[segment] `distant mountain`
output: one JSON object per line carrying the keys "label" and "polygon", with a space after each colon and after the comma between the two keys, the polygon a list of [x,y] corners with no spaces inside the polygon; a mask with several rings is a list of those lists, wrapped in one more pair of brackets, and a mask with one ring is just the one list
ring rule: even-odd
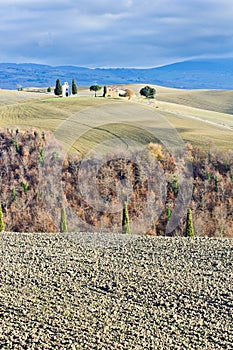
{"label": "distant mountain", "polygon": [[0,88],[5,89],[16,89],[19,87],[46,87],[55,85],[55,81],[59,78],[61,82],[70,81],[74,78],[79,86],[88,86],[97,83],[100,85],[136,83],[147,84],[153,84],[171,87],[189,89],[233,89],[233,58],[228,59],[217,59],[195,60],[180,62],[160,67],[145,69],[123,68],[100,68],[92,69],[83,67],[71,66],[54,66],[26,63],[22,64],[8,63],[0,63]]}

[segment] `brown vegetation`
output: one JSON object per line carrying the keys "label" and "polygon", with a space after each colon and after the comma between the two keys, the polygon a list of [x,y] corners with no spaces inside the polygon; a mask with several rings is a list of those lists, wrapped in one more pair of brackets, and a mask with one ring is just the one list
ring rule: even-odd
{"label": "brown vegetation", "polygon": [[[159,217],[154,217],[148,229],[143,230],[143,225],[137,225],[141,233],[164,235],[170,216],[174,209],[179,191],[179,169],[180,165],[168,151],[159,145],[149,144],[148,148],[151,154],[150,164],[153,186],[149,189],[147,172],[140,168],[135,160],[125,159],[123,154],[104,163],[98,170],[94,181],[96,189],[96,194],[90,186],[80,187],[80,180],[88,177],[95,161],[91,159],[84,161],[79,157],[75,155],[64,157],[61,149],[56,143],[51,134],[31,130],[26,132],[12,131],[7,130],[0,133],[0,163],[1,167],[0,188],[0,202],[2,206],[5,227],[7,231],[34,232],[55,232],[60,230],[61,210],[66,207],[67,225],[69,231],[74,230],[121,231],[121,211],[110,212],[109,207],[116,205],[119,198],[124,202],[128,199],[128,210],[131,223],[140,222],[140,218],[147,209],[148,196],[152,194],[156,200],[150,205],[162,206]],[[193,168],[193,191],[189,208],[192,209],[195,234],[202,236],[232,236],[233,230],[233,161],[232,152],[222,153],[216,150],[205,151],[188,144],[189,159]],[[163,173],[166,184],[166,190],[164,204],[160,202],[158,184]],[[186,212],[171,235],[184,235]],[[94,205],[100,198],[102,204]],[[143,158],[142,150],[139,157]]]}
{"label": "brown vegetation", "polygon": [[126,92],[123,94],[119,94],[119,96],[124,97],[128,97],[128,100],[132,99],[135,95],[135,92],[131,89],[125,89],[124,91]]}

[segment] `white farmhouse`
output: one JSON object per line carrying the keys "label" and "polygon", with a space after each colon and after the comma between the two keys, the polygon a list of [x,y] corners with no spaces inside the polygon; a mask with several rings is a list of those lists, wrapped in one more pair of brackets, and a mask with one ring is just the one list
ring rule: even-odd
{"label": "white farmhouse", "polygon": [[71,88],[68,83],[69,82],[64,82],[64,84],[62,86],[62,97],[67,97],[71,96],[72,93]]}

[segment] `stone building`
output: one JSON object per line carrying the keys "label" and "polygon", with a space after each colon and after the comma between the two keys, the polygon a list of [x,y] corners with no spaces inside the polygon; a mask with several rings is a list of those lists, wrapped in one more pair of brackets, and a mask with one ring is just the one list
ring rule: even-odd
{"label": "stone building", "polygon": [[119,95],[119,88],[114,86],[106,86],[106,92],[105,97],[109,97],[113,98],[114,97],[118,97]]}

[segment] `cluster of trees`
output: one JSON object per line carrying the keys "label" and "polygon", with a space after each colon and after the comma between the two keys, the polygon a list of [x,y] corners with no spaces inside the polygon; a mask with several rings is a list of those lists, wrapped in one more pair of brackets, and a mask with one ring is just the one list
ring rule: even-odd
{"label": "cluster of trees", "polygon": [[[123,207],[122,220],[122,233],[125,234],[130,234],[130,223],[128,211],[128,204],[129,203],[125,202]],[[185,235],[188,237],[194,237],[194,229],[192,217],[192,213],[190,209],[188,209],[187,213],[186,226]],[[67,222],[66,211],[64,207],[62,207],[61,210],[60,228],[60,232],[64,233],[68,232]],[[1,203],[0,206],[0,232],[3,232],[5,228]],[[16,192],[14,189],[14,201],[16,198]]]}
{"label": "cluster of trees", "polygon": [[[154,98],[155,96],[156,90],[153,88],[149,86],[146,86],[140,90],[140,95],[144,96],[147,98]],[[130,89],[125,89],[125,93],[123,95],[119,95],[123,97],[127,97],[130,99],[133,97],[134,93],[134,91]],[[93,85],[91,86],[90,87],[90,91],[94,91],[95,92],[95,96],[96,98],[96,93],[102,89],[102,86],[97,85]],[[107,92],[107,88],[108,87],[104,86],[103,93],[103,97],[105,97]]]}
{"label": "cluster of trees", "polygon": [[[56,80],[56,85],[54,90],[54,94],[57,96],[63,95],[62,94],[62,87],[61,83],[59,79]],[[78,88],[75,80],[73,78],[72,80],[72,88],[71,86],[72,91],[72,95],[76,95],[78,92]],[[91,85],[90,87],[90,91],[94,91],[95,92],[95,96],[96,98],[96,93],[102,89],[102,86],[96,85]],[[50,92],[52,91],[51,88],[52,87],[48,87],[47,91]]]}
{"label": "cluster of trees", "polygon": [[[149,86],[146,86],[140,90],[140,95],[145,97],[148,98],[154,98],[155,96],[156,90],[153,88]],[[133,97],[134,93],[134,91],[130,89],[125,89],[125,93],[123,95],[119,95],[123,97],[127,97],[130,99]],[[96,96],[96,92],[102,89],[102,86],[97,85],[93,85],[90,87],[90,91],[95,91],[95,98]],[[108,87],[104,86],[103,97],[105,97],[106,96],[107,88]]]}
{"label": "cluster of trees", "polygon": [[[135,227],[142,233],[158,235],[164,235],[169,221],[174,210],[180,186],[179,181],[179,166],[170,153],[159,145],[151,144],[147,146],[151,154],[150,167],[155,173],[155,180],[158,166],[162,168],[167,183],[166,198],[162,204],[160,216],[154,218],[150,229],[145,231],[145,225],[138,226],[137,222],[144,211],[148,209],[147,197],[151,194],[152,199],[157,197],[152,186],[148,187],[148,178],[133,161],[125,160],[124,156],[115,158],[102,165],[95,180],[98,188],[98,192],[104,203],[114,203],[118,200],[119,184],[123,173],[125,181],[131,184],[132,194],[125,204],[123,213],[110,213],[106,211],[98,211],[84,199],[79,187],[80,166],[83,160],[78,155],[72,155],[65,159],[60,156],[61,152],[54,139],[52,134],[39,131],[29,131],[25,132],[9,131],[0,132],[0,230],[23,232],[48,232],[67,231],[80,230],[101,230],[120,232],[135,232]],[[232,154],[215,151],[204,151],[199,148],[188,145],[189,157],[193,167],[193,185],[192,196],[188,211],[178,224],[172,235],[185,235],[190,236],[194,234],[202,236],[232,236],[233,218],[232,214],[233,198],[233,165]],[[90,172],[91,162],[82,168],[84,179]],[[90,195],[95,202],[95,193],[90,192]],[[157,207],[159,202],[149,204]],[[134,154],[131,159],[136,159]]]}
{"label": "cluster of trees", "polygon": [[[130,89],[125,89],[123,94],[119,94],[119,96],[124,97],[128,97],[128,99],[131,99],[134,95],[134,91]],[[94,91],[95,92],[95,96],[96,98],[96,93],[102,89],[102,86],[97,85],[93,85],[91,86],[90,87],[90,91]],[[106,84],[103,88],[103,97],[106,97],[107,93],[107,88]]]}
{"label": "cluster of trees", "polygon": [[[62,87],[61,83],[59,79],[56,80],[56,85],[54,90],[54,94],[57,96],[63,95],[62,94]],[[72,91],[72,95],[76,95],[78,92],[78,88],[75,80],[73,78],[72,80],[72,88],[71,86]],[[96,93],[102,89],[102,86],[96,85],[91,85],[90,87],[90,91],[94,91],[95,92],[95,96],[96,98]],[[51,87],[48,87],[47,91],[50,92],[51,92]]]}
{"label": "cluster of trees", "polygon": [[[148,86],[144,86],[140,91],[140,95],[145,97],[148,98],[154,98],[155,96],[156,90],[152,87]],[[62,95],[62,87],[61,83],[59,79],[56,80],[56,85],[54,91],[54,95],[58,96]],[[97,84],[95,84],[90,86],[89,90],[94,92],[95,93],[95,97],[97,96],[97,92],[101,90],[102,88],[103,87]],[[130,99],[134,96],[134,91],[130,89],[125,89],[125,93],[123,95],[119,95],[123,97],[127,97]],[[75,80],[73,78],[72,81],[72,95],[76,95],[78,91],[78,88]],[[103,91],[103,97],[105,97],[107,92],[107,88],[108,87],[104,86]],[[47,92],[51,92],[52,91],[51,87],[48,87]]]}
{"label": "cluster of trees", "polygon": [[[62,87],[61,83],[59,79],[56,80],[56,85],[54,90],[54,94],[57,96],[63,95],[62,94]],[[78,90],[78,88],[75,80],[73,78],[72,81],[72,85],[71,90],[72,88],[72,94],[75,95],[77,94]],[[51,92],[51,87],[48,87],[47,91],[50,92]]]}
{"label": "cluster of trees", "polygon": [[[122,222],[122,233],[125,234],[130,234],[130,223],[128,211],[128,206],[127,202],[125,202],[123,207]],[[192,212],[190,208],[187,211],[186,223],[185,232],[185,236],[188,237],[193,237],[195,236],[194,225],[193,226]],[[170,210],[168,210],[168,213],[170,213]]]}

